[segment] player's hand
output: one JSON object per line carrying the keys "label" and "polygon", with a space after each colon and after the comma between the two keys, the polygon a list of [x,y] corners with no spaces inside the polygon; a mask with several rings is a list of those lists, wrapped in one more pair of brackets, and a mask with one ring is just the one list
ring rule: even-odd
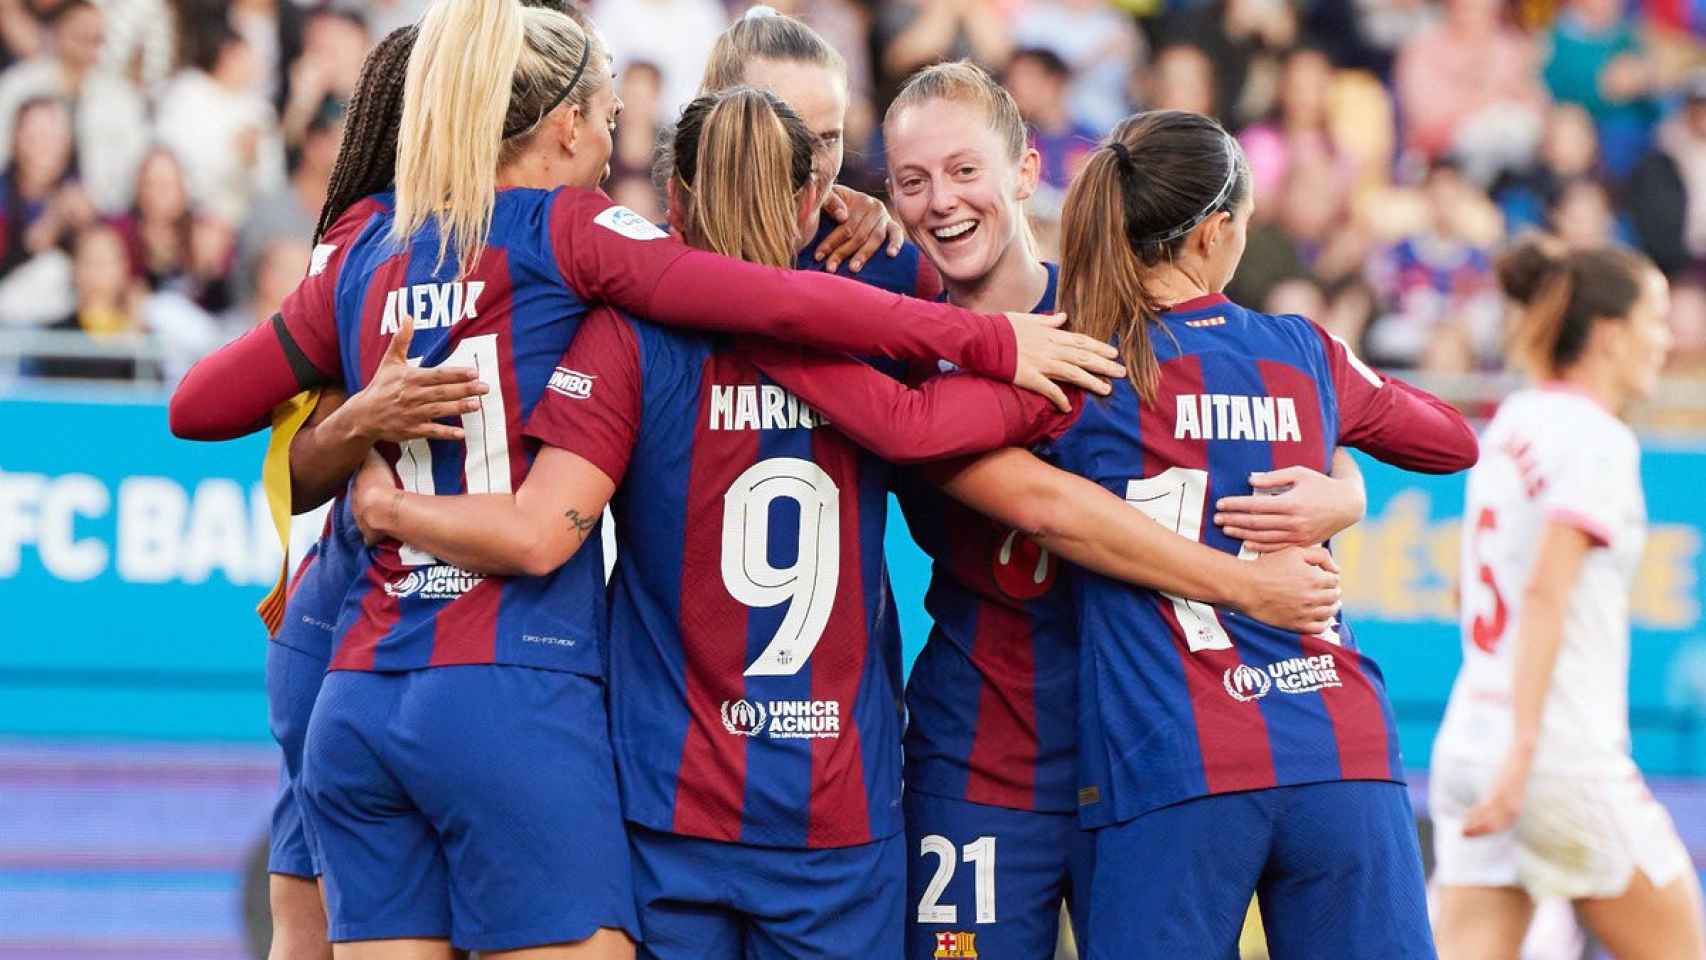
{"label": "player's hand", "polygon": [[352,514],[365,542],[371,545],[387,538],[388,523],[396,511],[398,497],[401,493],[390,466],[374,452],[370,451],[352,483],[350,497]]}
{"label": "player's hand", "polygon": [[467,367],[441,366],[426,368],[408,363],[408,352],[414,330],[412,318],[405,313],[370,382],[343,406],[349,430],[371,442],[380,441],[402,442],[416,438],[462,440],[463,428],[435,421],[479,410],[480,398],[490,388],[478,378],[478,371]]}
{"label": "player's hand", "polygon": [[1520,812],[1527,784],[1530,763],[1528,758],[1514,750],[1505,760],[1491,790],[1465,814],[1462,832],[1465,837],[1477,837],[1502,832],[1511,828]]}
{"label": "player's hand", "polygon": [[1063,412],[1070,412],[1071,407],[1065,393],[1055,381],[1071,384],[1091,393],[1105,396],[1113,391],[1108,379],[1124,377],[1127,371],[1117,362],[1118,350],[1111,345],[1083,335],[1059,329],[1066,321],[1065,314],[1043,315],[1008,312],[1006,315],[1013,327],[1017,343],[1018,361],[1013,383],[1047,397]]}
{"label": "player's hand", "polygon": [[898,255],[905,240],[904,229],[890,215],[885,205],[878,199],[840,185],[834,185],[823,209],[824,213],[839,224],[817,247],[814,256],[828,271],[834,272],[844,260],[852,272],[858,273],[886,242],[888,256]]}
{"label": "player's hand", "polygon": [[1269,553],[1291,546],[1311,546],[1322,543],[1362,519],[1367,504],[1362,484],[1354,480],[1338,480],[1306,467],[1296,466],[1273,471],[1250,474],[1250,482],[1255,494],[1222,498],[1216,501],[1214,521],[1227,536],[1243,541],[1253,552]]}
{"label": "player's hand", "polygon": [[1330,553],[1323,547],[1314,546],[1305,548],[1291,548],[1263,555],[1247,565],[1250,579],[1246,599],[1237,605],[1247,615],[1281,629],[1307,635],[1320,635],[1331,626],[1340,604],[1340,572]]}

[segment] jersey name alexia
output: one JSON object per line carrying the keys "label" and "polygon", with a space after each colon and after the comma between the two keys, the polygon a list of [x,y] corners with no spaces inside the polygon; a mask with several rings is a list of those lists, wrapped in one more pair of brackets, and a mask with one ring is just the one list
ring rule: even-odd
{"label": "jersey name alexia", "polygon": [[455,282],[417,284],[388,291],[380,323],[381,336],[398,333],[403,314],[411,317],[417,330],[454,327],[460,320],[478,318],[478,301],[486,286],[484,281],[461,281]]}
{"label": "jersey name alexia", "polygon": [[1175,439],[1222,440],[1246,440],[1256,442],[1302,442],[1295,400],[1290,397],[1230,395],[1226,394],[1181,394],[1176,397]]}

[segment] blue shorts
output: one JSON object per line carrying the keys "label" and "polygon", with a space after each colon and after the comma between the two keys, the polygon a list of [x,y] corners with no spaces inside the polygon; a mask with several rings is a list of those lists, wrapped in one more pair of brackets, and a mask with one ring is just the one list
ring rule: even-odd
{"label": "blue shorts", "polygon": [[638,932],[625,830],[620,813],[601,682],[583,675],[504,665],[467,665],[393,673],[337,671],[328,674],[312,716],[306,744],[302,796],[323,860],[332,941],[447,937],[459,949],[489,951],[582,941],[604,926]]}
{"label": "blue shorts", "polygon": [[1053,958],[1058,938],[1062,901],[1071,909],[1074,926],[1082,932],[1084,907],[1088,906],[1094,855],[1092,834],[1077,827],[1076,814],[1026,811],[907,791],[904,798],[908,858],[907,959],[922,960],[959,956]]}
{"label": "blue shorts", "polygon": [[318,854],[301,807],[299,794],[304,742],[315,701],[326,674],[327,661],[283,644],[267,643],[266,680],[270,730],[282,753],[278,793],[273,807],[269,840],[268,872],[306,878],[316,877],[321,873]]}
{"label": "blue shorts", "polygon": [[1396,960],[1435,959],[1415,820],[1404,785],[1378,781],[1340,781],[1201,797],[1095,830],[1097,870],[1092,883],[1089,960],[1233,956],[1252,896],[1257,895],[1272,960],[1366,957]]}
{"label": "blue shorts", "polygon": [[638,949],[641,960],[828,960],[835,958],[897,958],[902,955],[905,863],[903,835],[856,846],[818,849],[763,847],[665,833],[630,824],[636,890],[644,940]]}

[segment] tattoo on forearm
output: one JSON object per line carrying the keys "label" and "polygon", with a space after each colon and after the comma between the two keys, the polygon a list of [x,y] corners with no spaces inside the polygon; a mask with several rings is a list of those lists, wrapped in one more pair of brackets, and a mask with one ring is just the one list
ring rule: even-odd
{"label": "tattoo on forearm", "polygon": [[565,514],[565,518],[576,531],[579,541],[583,542],[599,521],[600,515],[596,514],[589,517],[582,515],[577,509],[570,509]]}

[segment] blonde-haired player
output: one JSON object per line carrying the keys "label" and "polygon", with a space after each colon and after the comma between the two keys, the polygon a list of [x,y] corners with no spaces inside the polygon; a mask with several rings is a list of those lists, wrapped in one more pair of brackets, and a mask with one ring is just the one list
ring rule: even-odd
{"label": "blonde-haired player", "polygon": [[1468,478],[1463,553],[1463,663],[1435,747],[1431,788],[1440,901],[1436,935],[1443,960],[1517,957],[1538,897],[1572,900],[1585,924],[1623,960],[1696,960],[1706,956],[1698,881],[1668,813],[1652,798],[1631,757],[1628,720],[1629,596],[1647,529],[1636,437],[1618,413],[1652,392],[1669,346],[1666,282],[1649,260],[1612,248],[1570,250],[1538,237],[1524,242],[1504,259],[1499,273],[1508,293],[1526,308],[1516,336],[1523,361],[1545,381],[1504,401],[1482,439],[1483,458]]}

